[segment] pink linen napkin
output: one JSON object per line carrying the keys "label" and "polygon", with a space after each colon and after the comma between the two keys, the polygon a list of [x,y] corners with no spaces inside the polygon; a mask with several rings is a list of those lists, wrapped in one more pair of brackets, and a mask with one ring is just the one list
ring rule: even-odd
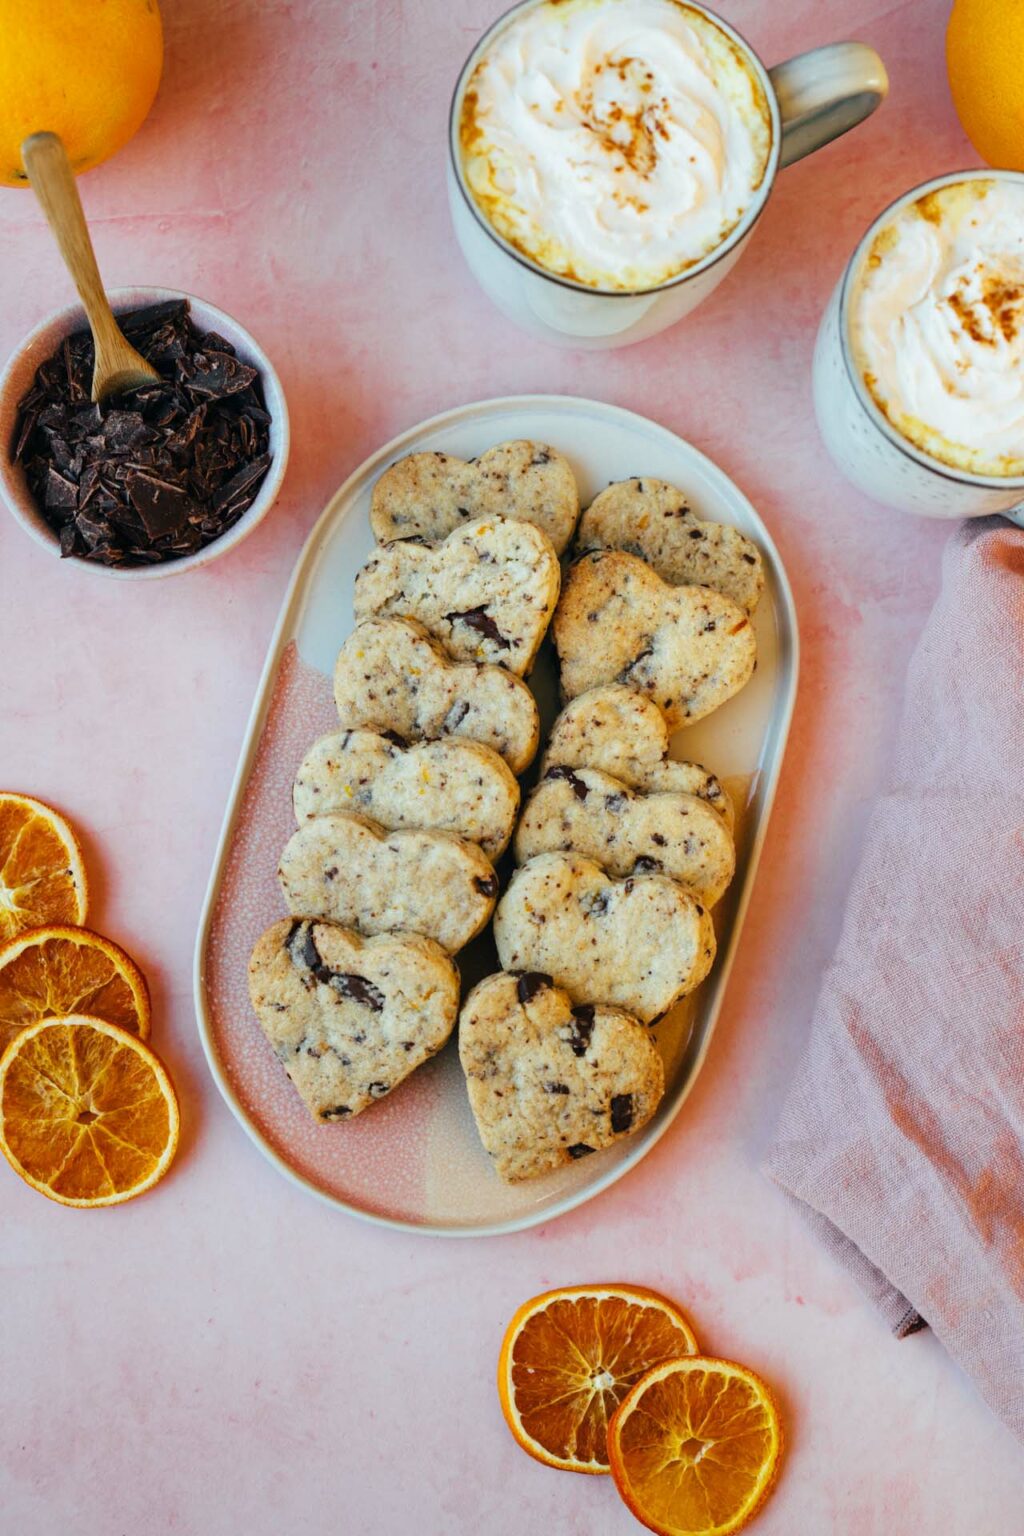
{"label": "pink linen napkin", "polygon": [[910,665],[894,767],[870,823],[861,865],[851,887],[838,951],[823,983],[808,1042],[777,1129],[765,1171],[796,1200],[831,1252],[851,1269],[900,1337],[927,1323],[1013,1431],[1024,1440],[1024,533],[997,519],[984,519],[958,528],[945,551],[942,590]]}

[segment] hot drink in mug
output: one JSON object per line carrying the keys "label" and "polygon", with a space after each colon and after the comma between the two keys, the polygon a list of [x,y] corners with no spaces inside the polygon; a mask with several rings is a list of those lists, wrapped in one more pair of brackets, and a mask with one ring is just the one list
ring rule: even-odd
{"label": "hot drink in mug", "polygon": [[601,347],[639,340],[674,322],[712,291],[737,259],[767,198],[775,171],[860,122],[884,96],[887,78],[878,56],[861,44],[842,44],[816,50],[768,72],[740,36],[704,7],[684,0],[527,0],[501,19],[481,41],[463,70],[452,108],[450,184],[455,227],[470,266],[495,302],[521,324],[565,344]]}

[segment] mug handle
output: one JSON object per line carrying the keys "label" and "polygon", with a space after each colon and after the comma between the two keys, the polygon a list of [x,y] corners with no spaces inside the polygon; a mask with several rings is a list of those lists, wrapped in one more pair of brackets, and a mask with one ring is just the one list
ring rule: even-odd
{"label": "mug handle", "polygon": [[882,60],[873,48],[858,42],[841,42],[812,49],[771,68],[768,72],[778,99],[782,126],[779,166],[784,167],[806,156],[859,124],[876,110],[888,93],[888,76]]}

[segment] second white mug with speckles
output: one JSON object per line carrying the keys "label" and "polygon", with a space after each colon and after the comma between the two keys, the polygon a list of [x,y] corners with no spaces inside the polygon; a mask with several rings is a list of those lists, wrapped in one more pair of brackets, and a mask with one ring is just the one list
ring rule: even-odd
{"label": "second white mug with speckles", "polygon": [[961,182],[999,178],[1024,185],[1024,174],[985,169],[943,175],[908,191],[880,214],[853,252],[825,310],[816,344],[813,375],[815,409],[820,432],[832,458],[845,477],[874,501],[890,508],[944,519],[999,514],[1024,527],[1024,476],[976,474],[937,459],[901,435],[872,397],[853,354],[851,338],[851,307],[861,266],[880,229],[894,219],[903,208],[930,193]]}

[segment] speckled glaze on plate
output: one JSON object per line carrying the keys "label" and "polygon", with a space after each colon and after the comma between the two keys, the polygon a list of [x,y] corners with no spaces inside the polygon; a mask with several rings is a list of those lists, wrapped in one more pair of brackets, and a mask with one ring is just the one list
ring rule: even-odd
{"label": "speckled glaze on plate", "polygon": [[[299,558],[268,653],[226,812],[197,938],[194,981],[198,1025],[210,1069],[230,1108],[262,1151],[286,1176],[338,1207],[383,1224],[435,1235],[493,1235],[544,1222],[598,1194],[640,1160],[678,1114],[709,1047],[746,909],[782,762],[798,678],[798,635],[791,589],[774,544],[755,510],[727,476],[692,446],[649,420],[607,404],[564,396],[519,396],[468,405],[430,419],[380,449],[349,478],[327,505]],[[585,505],[609,482],[641,474],[680,485],[699,516],[733,524],[756,541],[765,559],[766,589],[755,618],[759,664],[752,682],[722,709],[674,737],[672,754],[701,760],[727,782],[737,801],[737,874],[716,914],[720,952],[709,980],[654,1031],[666,1064],[667,1094],[654,1120],[637,1135],[540,1180],[510,1187],[497,1179],[476,1135],[454,1042],[369,1112],[348,1123],[318,1125],[312,1120],[263,1037],[248,1003],[246,973],[249,951],[262,929],[284,912],[275,874],[281,848],[294,826],[289,788],[306,746],[335,723],[331,678],[336,653],[352,626],[352,579],[373,546],[368,517],[371,487],[382,470],[403,454],[436,448],[470,459],[499,441],[520,438],[545,440],[569,457]],[[557,707],[553,660],[546,645],[531,680],[547,728]],[[458,956],[465,987],[497,966],[488,938]]]}

